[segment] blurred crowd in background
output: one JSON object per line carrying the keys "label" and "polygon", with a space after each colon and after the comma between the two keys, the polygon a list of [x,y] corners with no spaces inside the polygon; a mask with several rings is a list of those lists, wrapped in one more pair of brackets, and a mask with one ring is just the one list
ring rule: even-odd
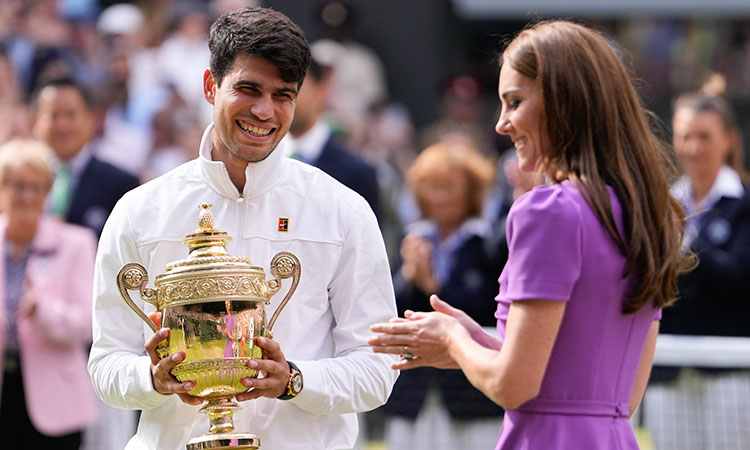
{"label": "blurred crowd in background", "polygon": [[[146,181],[195,156],[200,134],[211,118],[211,107],[202,97],[201,79],[208,60],[207,31],[212,19],[225,10],[249,5],[270,6],[280,2],[253,0],[162,0],[122,2],[101,0],[2,0],[0,10],[0,141],[31,134],[31,95],[43,80],[68,75],[88,89],[97,126],[92,142],[95,155]],[[493,132],[496,110],[496,66],[492,58],[503,37],[489,23],[464,25],[460,35],[470,56],[463,66],[435,68],[443,81],[429,89],[438,107],[429,114],[414,112],[416,99],[406,97],[393,86],[401,81],[389,73],[390,61],[375,51],[377,45],[357,41],[354,26],[366,22],[353,3],[320,1],[313,10],[317,38],[311,42],[316,59],[333,69],[325,114],[335,133],[352,149],[378,168],[381,184],[387,192],[382,202],[387,221],[390,213],[407,222],[415,219],[416,209],[392,197],[417,153],[446,134],[470,138],[482,153],[495,160],[512,146]],[[672,96],[700,87],[711,73],[720,72],[726,81],[726,93],[742,117],[750,111],[750,20],[638,18],[593,22],[619,45],[638,80],[645,102],[667,124]],[[510,34],[524,24],[511,21],[497,28]],[[750,121],[740,120],[742,130]]]}
{"label": "blurred crowd in background", "polygon": [[[426,113],[415,96],[405,95],[394,62],[376,50],[379,44],[359,39],[353,21],[357,4],[320,0],[306,23],[316,23],[312,51],[320,72],[310,74],[302,89],[316,100],[301,99],[297,110],[312,109],[309,123],[292,125],[290,140],[302,150],[305,134],[318,122],[326,125],[353,166],[369,168],[347,182],[345,173],[328,172],[362,194],[370,202],[380,222],[394,272],[399,309],[427,307],[427,293],[437,292],[460,307],[477,308],[476,317],[491,327],[496,281],[508,252],[504,245],[504,217],[513,200],[544,180],[518,171],[511,142],[493,132],[498,109],[496,52],[506,32],[513,33],[525,23],[462,23],[459,38],[469,57],[465,66],[416,68],[415,72],[438,72],[440,81],[425,88],[437,107]],[[201,134],[211,120],[212,106],[202,97],[203,74],[208,65],[208,28],[221,12],[246,6],[276,6],[285,2],[250,0],[149,0],[126,2],[87,0],[0,0],[0,144],[30,136],[42,139],[65,161],[56,146],[69,134],[82,133],[81,145],[73,146],[108,165],[106,180],[120,180],[119,189],[127,190],[196,157]],[[669,141],[672,99],[682,92],[700,89],[712,75],[736,112],[739,135],[750,131],[750,19],[639,18],[594,22],[621,49],[648,107],[655,112]],[[426,370],[402,377],[394,392],[410,393],[385,407],[393,448],[420,448],[404,436],[430,436],[443,442],[447,416],[473,420],[475,428],[452,431],[452,435],[480,436],[479,426],[488,430],[487,447],[493,445],[499,425],[500,408],[464,391],[459,399],[438,391],[448,383],[472,389],[464,380],[446,380]],[[90,120],[81,133],[72,122],[45,136],[39,120],[42,113],[62,115],[67,110],[50,107],[56,94],[40,95],[54,81],[58,88],[82,89],[80,100],[73,99],[67,109],[83,108]],[[102,203],[96,215],[68,221],[88,226],[98,235],[111,205]],[[125,440],[134,423],[131,417],[109,420],[125,431]],[[376,195],[357,189],[371,171]],[[464,294],[474,291],[488,302],[484,305],[460,304],[475,297]],[[89,436],[88,448],[116,448],[117,442],[95,444]],[[308,161],[327,171],[319,151]],[[435,1],[436,8],[450,10],[450,1]],[[426,410],[433,419],[414,420]],[[278,8],[295,19],[294,12]],[[358,15],[360,25],[369,18]]]}

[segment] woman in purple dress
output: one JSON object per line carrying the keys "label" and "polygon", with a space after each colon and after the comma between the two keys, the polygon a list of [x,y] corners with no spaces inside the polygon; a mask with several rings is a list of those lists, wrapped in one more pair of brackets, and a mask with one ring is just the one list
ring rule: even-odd
{"label": "woman in purple dress", "polygon": [[464,313],[431,296],[432,313],[407,311],[404,317],[370,327],[377,335],[368,340],[376,352],[402,354],[394,369],[407,369],[423,366],[461,369],[474,386],[507,410],[497,449],[636,449],[638,445],[628,419],[642,398],[652,361],[661,310],[675,299],[677,276],[688,262],[680,251],[685,212],[669,194],[668,161],[665,145],[651,132],[648,117],[619,58],[601,35],[583,26],[564,21],[542,22],[521,32],[503,52],[498,90],[502,108],[496,130],[513,138],[521,170],[544,173],[551,185],[537,187],[520,197],[511,208],[507,223],[509,258],[501,276],[497,312],[499,339],[492,337]]}

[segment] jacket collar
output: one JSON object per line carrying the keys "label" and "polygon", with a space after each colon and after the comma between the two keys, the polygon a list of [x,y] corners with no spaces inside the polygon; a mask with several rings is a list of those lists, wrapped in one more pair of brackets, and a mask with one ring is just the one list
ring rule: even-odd
{"label": "jacket collar", "polygon": [[201,140],[198,161],[202,171],[210,186],[223,196],[236,200],[241,197],[248,198],[259,197],[281,181],[281,174],[287,162],[284,157],[284,138],[279,144],[263,161],[247,164],[246,171],[246,182],[242,193],[239,193],[231,181],[227,170],[223,162],[212,160],[211,155],[214,124],[210,123],[205,130]]}
{"label": "jacket collar", "polygon": [[311,129],[301,136],[295,138],[289,134],[285,137],[286,144],[285,151],[286,156],[295,156],[306,163],[314,165],[319,160],[322,153],[331,136],[331,132],[329,127],[324,121],[319,120]]}

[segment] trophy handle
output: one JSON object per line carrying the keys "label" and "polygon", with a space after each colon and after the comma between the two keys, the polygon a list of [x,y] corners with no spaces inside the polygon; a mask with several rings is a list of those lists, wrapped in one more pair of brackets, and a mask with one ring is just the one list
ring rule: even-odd
{"label": "trophy handle", "polygon": [[298,286],[301,273],[301,265],[297,257],[293,254],[289,252],[280,252],[272,258],[270,271],[275,279],[268,282],[269,286],[275,285],[280,286],[280,279],[293,278],[292,283],[286,295],[275,311],[268,324],[267,331],[270,333],[275,322],[283,309],[289,301]]}
{"label": "trophy handle", "polygon": [[154,323],[134,302],[127,291],[138,289],[143,300],[155,306],[159,311],[159,306],[156,291],[151,288],[147,288],[148,278],[147,270],[141,265],[137,263],[128,263],[121,268],[117,276],[117,282],[120,293],[123,299],[128,305],[143,321],[147,323],[154,332],[158,332],[159,328]]}

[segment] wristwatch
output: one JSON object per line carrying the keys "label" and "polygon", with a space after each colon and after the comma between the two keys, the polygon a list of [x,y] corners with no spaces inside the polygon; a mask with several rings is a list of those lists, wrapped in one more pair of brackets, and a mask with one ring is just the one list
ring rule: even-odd
{"label": "wristwatch", "polygon": [[290,369],[290,375],[289,380],[287,386],[286,392],[278,397],[277,398],[281,400],[288,400],[294,398],[299,395],[299,394],[303,388],[303,377],[301,372],[295,364],[290,361],[287,361]]}

